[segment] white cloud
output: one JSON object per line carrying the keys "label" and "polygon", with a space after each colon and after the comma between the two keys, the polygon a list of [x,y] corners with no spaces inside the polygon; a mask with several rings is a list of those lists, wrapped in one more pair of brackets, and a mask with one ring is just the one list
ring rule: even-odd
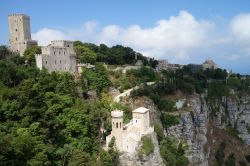
{"label": "white cloud", "polygon": [[96,22],[88,22],[83,25],[83,27],[77,29],[59,30],[47,28],[42,29],[33,34],[32,34],[34,39],[39,41],[41,45],[48,44],[51,40],[60,39],[80,40],[84,42],[93,42],[99,44],[104,43],[110,46],[120,44],[131,47],[147,56],[158,58],[162,58],[180,60],[185,60],[189,58],[192,51],[201,47],[205,45],[209,35],[209,32],[214,26],[213,22],[206,21],[200,20],[195,19],[191,14],[185,11],[181,11],[178,16],[172,16],[168,19],[164,19],[157,21],[153,27],[145,28],[138,25],[132,25],[128,27],[122,27],[118,25],[108,25],[99,29]]}
{"label": "white cloud", "polygon": [[250,44],[250,14],[241,14],[233,18],[232,22],[231,20],[230,28],[233,36],[236,41],[242,43]]}
{"label": "white cloud", "polygon": [[233,18],[230,24],[230,31],[233,39],[236,45],[237,47],[238,45],[239,51],[245,52],[243,53],[250,55],[250,13],[246,13],[244,14],[240,14]]}
{"label": "white cloud", "polygon": [[32,34],[32,39],[37,40],[39,43],[39,45],[47,45],[52,40],[70,39],[72,38],[69,36],[68,36],[61,31],[60,30],[45,28],[44,28],[40,30],[36,33]]}

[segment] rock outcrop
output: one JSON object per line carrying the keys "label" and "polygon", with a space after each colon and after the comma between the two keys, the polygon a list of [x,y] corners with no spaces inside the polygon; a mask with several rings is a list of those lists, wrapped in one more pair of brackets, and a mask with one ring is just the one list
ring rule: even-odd
{"label": "rock outcrop", "polygon": [[122,166],[164,166],[164,164],[160,154],[158,142],[157,137],[155,133],[149,135],[154,145],[154,149],[153,153],[148,156],[144,156],[140,157],[135,153],[131,154],[132,153],[125,153],[121,154],[119,158],[120,164]]}
{"label": "rock outcrop", "polygon": [[250,145],[250,96],[245,96],[241,98],[241,99],[233,97],[228,97],[227,99],[226,106],[228,111],[229,117],[229,122],[231,126],[237,129],[239,133],[239,137],[248,145]]}
{"label": "rock outcrop", "polygon": [[208,160],[207,162],[208,155],[205,153],[204,146],[206,144],[207,140],[206,136],[207,132],[208,116],[208,108],[204,100],[202,99],[197,95],[195,95],[190,101],[189,106],[190,104],[190,112],[185,112],[181,113],[181,119],[180,124],[168,128],[166,132],[168,136],[173,136],[181,140],[182,140],[186,141],[188,145],[188,149],[186,152],[186,156],[189,160],[190,161],[190,165],[208,166]]}

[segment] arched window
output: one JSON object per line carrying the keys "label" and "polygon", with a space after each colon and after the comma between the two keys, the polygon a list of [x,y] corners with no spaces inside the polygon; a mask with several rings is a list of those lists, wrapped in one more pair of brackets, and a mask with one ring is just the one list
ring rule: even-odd
{"label": "arched window", "polygon": [[118,128],[118,121],[116,124],[116,128]]}

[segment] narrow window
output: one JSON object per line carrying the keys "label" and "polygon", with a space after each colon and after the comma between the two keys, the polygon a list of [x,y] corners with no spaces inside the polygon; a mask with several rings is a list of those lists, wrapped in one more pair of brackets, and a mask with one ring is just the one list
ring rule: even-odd
{"label": "narrow window", "polygon": [[61,65],[61,61],[60,59],[60,63]]}
{"label": "narrow window", "polygon": [[118,128],[118,123],[116,123],[116,128]]}
{"label": "narrow window", "polygon": [[60,50],[59,53],[60,55]]}
{"label": "narrow window", "polygon": [[55,52],[54,50],[54,54],[55,56]]}
{"label": "narrow window", "polygon": [[47,60],[46,63],[47,65]]}
{"label": "narrow window", "polygon": [[17,33],[17,28],[16,31]]}
{"label": "narrow window", "polygon": [[17,37],[16,40],[17,42]]}
{"label": "narrow window", "polygon": [[64,54],[65,56],[65,52],[64,50]]}
{"label": "narrow window", "polygon": [[56,61],[55,59],[55,63],[56,65]]}
{"label": "narrow window", "polygon": [[137,119],[136,122],[137,124]]}
{"label": "narrow window", "polygon": [[121,121],[120,123],[120,129],[121,127]]}

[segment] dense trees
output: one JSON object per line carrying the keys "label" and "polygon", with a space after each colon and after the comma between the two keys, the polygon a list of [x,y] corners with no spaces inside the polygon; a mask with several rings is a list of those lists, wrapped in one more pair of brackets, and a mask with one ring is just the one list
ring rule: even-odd
{"label": "dense trees", "polygon": [[[99,101],[90,101],[78,97],[76,90],[76,84],[72,75],[68,73],[54,73],[49,74],[46,70],[39,71],[34,66],[26,65],[24,61],[19,57],[14,57],[16,58],[0,60],[0,72],[2,75],[0,78],[0,159],[0,165],[75,165],[79,163],[87,165],[97,165],[99,161],[95,160],[100,154],[100,136],[99,129],[101,125],[102,117],[106,117],[108,113]],[[98,72],[105,72],[97,67]]]}
{"label": "dense trees", "polygon": [[97,56],[96,53],[89,48],[85,45],[79,41],[75,41],[77,42],[74,42],[74,49],[76,53],[77,57],[77,61],[83,63],[88,63],[95,64]]}
{"label": "dense trees", "polygon": [[104,44],[101,44],[98,46],[94,44],[90,43],[83,43],[80,41],[76,41],[74,42],[74,46],[77,56],[77,58],[79,62],[92,63],[92,64],[96,62],[104,62],[107,64],[112,64],[120,65],[129,64],[135,64],[137,59],[138,60],[142,60],[144,65],[148,65],[154,68],[156,67],[157,63],[157,61],[152,58],[148,59],[141,54],[134,51],[132,48],[119,45],[109,47]]}

